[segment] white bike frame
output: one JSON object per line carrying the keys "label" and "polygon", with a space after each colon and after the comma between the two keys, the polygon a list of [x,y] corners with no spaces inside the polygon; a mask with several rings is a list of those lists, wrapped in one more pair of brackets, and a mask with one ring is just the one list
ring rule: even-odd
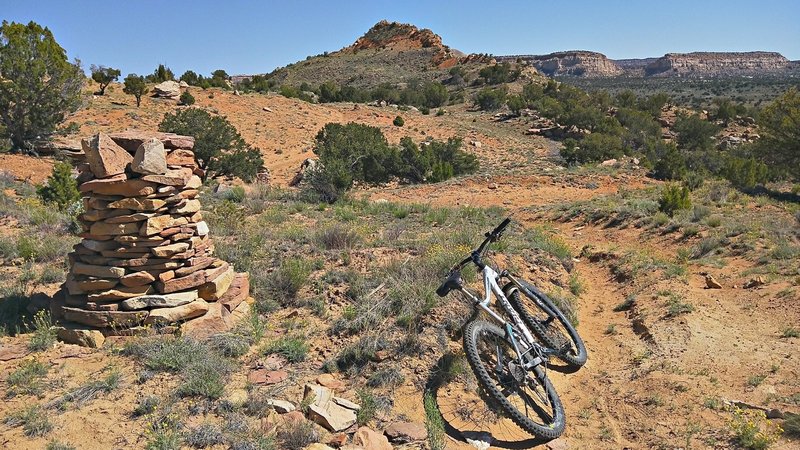
{"label": "white bike frame", "polygon": [[[482,271],[485,294],[483,301],[464,288],[460,289],[467,297],[504,327],[518,355],[520,364],[524,366],[526,370],[538,365],[545,361],[540,354],[526,363],[523,356],[531,351],[542,347],[535,343],[535,339],[530,331],[502,291],[497,282],[499,274],[487,264]],[[513,321],[514,327],[506,320],[496,312],[490,308],[493,293],[500,304]],[[523,339],[517,340],[513,333],[515,329],[521,332]],[[510,280],[515,281],[513,277],[509,276]]]}

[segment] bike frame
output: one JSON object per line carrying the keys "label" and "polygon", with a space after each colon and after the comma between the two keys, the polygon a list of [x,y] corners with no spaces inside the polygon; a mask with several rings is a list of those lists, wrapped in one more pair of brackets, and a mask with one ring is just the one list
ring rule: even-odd
{"label": "bike frame", "polygon": [[[545,362],[545,356],[554,352],[538,344],[530,331],[502,291],[497,281],[501,276],[487,264],[482,270],[483,284],[485,293],[483,299],[463,287],[459,290],[465,295],[478,307],[484,311],[503,327],[516,351],[520,363],[526,371]],[[490,307],[493,293],[503,310],[512,318],[513,324],[505,319]],[[505,273],[502,275],[507,278],[519,288],[523,288],[512,275]],[[521,332],[521,336],[515,335],[517,330]],[[533,357],[525,357],[533,352]]]}

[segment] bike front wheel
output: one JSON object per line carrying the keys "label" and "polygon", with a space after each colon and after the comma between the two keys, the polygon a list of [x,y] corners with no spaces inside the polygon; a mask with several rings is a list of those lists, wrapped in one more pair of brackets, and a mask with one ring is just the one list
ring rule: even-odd
{"label": "bike front wheel", "polygon": [[587,361],[587,351],[584,343],[574,327],[559,308],[544,294],[525,281],[517,280],[524,289],[520,289],[515,283],[509,282],[503,289],[504,294],[521,317],[526,326],[548,347],[556,351],[556,356],[574,368],[581,368]]}
{"label": "bike front wheel", "polygon": [[559,397],[543,369],[539,365],[527,372],[519,363],[517,354],[505,331],[493,324],[480,320],[476,320],[467,325],[463,339],[467,359],[480,384],[516,424],[532,435],[553,440],[562,434],[565,426],[565,414]]}

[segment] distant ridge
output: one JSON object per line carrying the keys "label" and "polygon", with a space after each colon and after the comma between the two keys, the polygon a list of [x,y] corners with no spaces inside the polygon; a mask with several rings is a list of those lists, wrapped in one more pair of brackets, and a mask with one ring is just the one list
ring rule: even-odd
{"label": "distant ridge", "polygon": [[800,64],[789,60],[779,53],[762,51],[742,52],[710,52],[668,53],[661,57],[653,58],[611,60],[601,53],[580,50],[556,52],[544,55],[512,55],[496,57],[498,61],[511,61],[520,60],[527,61],[545,75],[552,76],[595,78],[621,76],[672,77],[719,77],[742,76],[766,76],[796,73]]}

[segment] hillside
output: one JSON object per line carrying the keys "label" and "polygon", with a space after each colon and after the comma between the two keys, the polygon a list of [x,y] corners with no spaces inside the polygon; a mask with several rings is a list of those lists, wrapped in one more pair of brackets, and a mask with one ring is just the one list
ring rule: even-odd
{"label": "hillside", "polygon": [[[202,173],[183,168],[123,182],[133,197],[114,190],[85,199],[90,212],[107,217],[76,216],[75,208],[59,211],[39,199],[35,189],[48,175],[56,160],[0,153],[0,432],[2,448],[29,450],[181,449],[290,450],[659,449],[725,449],[749,447],[795,450],[800,429],[800,272],[800,199],[789,183],[770,183],[757,189],[740,189],[721,177],[697,176],[681,209],[663,211],[666,182],[653,178],[639,153],[570,167],[560,155],[565,136],[594,136],[582,127],[559,124],[536,105],[561,106],[554,96],[510,114],[507,107],[481,112],[469,100],[428,111],[384,103],[312,103],[275,94],[188,87],[195,105],[182,107],[175,99],[144,97],[140,106],[114,82],[101,97],[94,82],[87,83],[85,107],[64,120],[70,132],[61,145],[80,149],[80,140],[98,133],[156,129],[166,113],[197,107],[227,118],[248,143],[260,150],[270,176],[252,184],[221,178],[175,188],[173,177]],[[441,299],[434,292],[452,264],[467,255],[489,230],[510,215],[514,223],[486,259],[534,283],[568,313],[589,350],[588,364],[573,374],[553,357],[545,368],[564,404],[567,426],[562,437],[544,444],[524,432],[481,394],[462,347],[464,325],[475,316],[473,306],[454,293]],[[174,324],[128,329],[94,330],[90,347],[75,345],[74,330],[65,329],[59,342],[41,315],[35,331],[4,326],[56,304],[53,297],[72,269],[69,251],[97,258],[81,241],[100,249],[104,262],[137,268],[140,253],[174,256],[180,250],[162,245],[165,239],[183,240],[198,231],[201,217],[216,257],[249,274],[252,312],[232,330],[196,340],[177,335]],[[289,183],[313,150],[319,129],[332,122],[376,126],[390,144],[459,138],[481,164],[477,172],[439,182],[356,184],[347,197],[330,204]],[[286,84],[337,82],[362,86],[442,78],[455,61],[483,67],[486,56],[461,56],[432,31],[381,21],[348,48],[291,65],[272,74]],[[619,66],[599,53],[574,51],[529,58],[554,74],[585,78],[588,73],[612,73],[650,65],[628,60]],[[713,148],[754,141],[759,131],[752,117],[737,116],[713,133]],[[677,115],[686,110],[667,103],[637,115],[654,124],[656,140],[675,140]],[[516,95],[536,72],[528,68],[517,81],[487,86]],[[110,188],[123,183],[114,175],[86,183]],[[111,228],[110,232],[80,233],[87,221]],[[98,316],[113,311],[114,302],[92,302]],[[544,90],[584,95],[562,84],[549,83]],[[620,115],[620,108],[603,108],[596,122]],[[473,270],[464,273],[469,288],[482,288]],[[141,164],[110,155],[108,163],[126,167]],[[173,214],[191,213],[193,228]],[[140,242],[122,251],[111,242]],[[166,216],[156,235],[145,231]],[[110,206],[123,198],[130,212]],[[86,284],[105,281],[81,273]]]}
{"label": "hillside", "polygon": [[374,87],[382,83],[398,84],[413,80],[426,81],[441,80],[445,78],[448,70],[464,58],[464,54],[443,44],[441,37],[427,29],[419,29],[413,25],[384,21],[376,24],[352,45],[337,51],[309,57],[305,60],[275,70],[270,76],[280,83],[298,86],[304,82],[315,86],[327,81],[359,87]]}

